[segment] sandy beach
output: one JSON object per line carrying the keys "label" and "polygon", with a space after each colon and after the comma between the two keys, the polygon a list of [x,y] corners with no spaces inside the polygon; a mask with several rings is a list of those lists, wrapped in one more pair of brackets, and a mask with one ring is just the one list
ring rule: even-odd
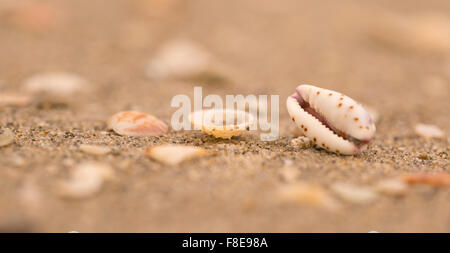
{"label": "sandy beach", "polygon": [[[39,232],[251,232],[450,232],[450,185],[412,184],[404,181],[403,176],[420,173],[450,173],[449,151],[450,115],[450,33],[450,1],[357,1],[235,0],[221,1],[145,0],[37,1],[0,1],[0,93],[11,100],[0,97],[0,130],[10,129],[14,135],[14,142],[0,147],[0,232]],[[286,109],[285,100],[302,82],[342,92],[379,114],[376,124],[377,132],[366,150],[356,156],[343,156],[313,147],[294,145],[297,130]],[[171,99],[180,93],[192,97],[196,86],[202,87],[204,95],[279,95],[279,140],[262,142],[258,131],[250,131],[229,140],[215,138],[199,131],[175,131],[170,127],[171,116],[178,109],[171,106]],[[150,75],[149,64],[172,41],[190,41],[209,58],[205,68],[184,73]],[[107,119],[116,112],[132,110],[151,114],[169,125],[168,134],[151,137],[121,136],[107,128]],[[61,182],[66,182],[82,164],[100,164],[108,172],[91,184],[99,184],[97,192],[73,199],[62,193]],[[209,154],[174,166],[161,163],[145,155],[144,149],[161,144],[174,144],[201,147]],[[44,90],[26,85],[34,75],[66,72],[80,78],[73,87],[63,83]],[[426,138],[414,131],[417,124],[434,125],[444,133],[441,137]],[[84,144],[108,147],[97,155],[79,148]],[[11,94],[19,94],[20,99],[11,99]],[[385,187],[379,182],[396,182]]]}

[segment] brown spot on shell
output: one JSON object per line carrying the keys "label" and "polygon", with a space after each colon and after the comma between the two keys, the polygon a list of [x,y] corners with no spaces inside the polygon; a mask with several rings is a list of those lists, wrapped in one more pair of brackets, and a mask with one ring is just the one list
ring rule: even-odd
{"label": "brown spot on shell", "polygon": [[313,140],[315,143],[317,141],[316,137],[314,137]]}
{"label": "brown spot on shell", "polygon": [[342,103],[340,103],[339,102],[338,107],[341,107],[342,105]]}
{"label": "brown spot on shell", "polygon": [[304,127],[303,123],[301,126],[302,130]]}
{"label": "brown spot on shell", "polygon": [[342,97],[338,100],[342,100],[341,101],[345,98]]}
{"label": "brown spot on shell", "polygon": [[364,127],[368,130],[370,129],[369,126]]}
{"label": "brown spot on shell", "polygon": [[363,126],[361,125],[358,127],[361,129],[363,129]]}
{"label": "brown spot on shell", "polygon": [[308,130],[305,126],[304,131],[306,132]]}
{"label": "brown spot on shell", "polygon": [[320,91],[316,91],[318,92],[315,94],[319,95],[320,93]]}
{"label": "brown spot on shell", "polygon": [[322,146],[325,147],[325,143],[322,143]]}
{"label": "brown spot on shell", "polygon": [[329,96],[332,96],[332,93],[329,93]]}
{"label": "brown spot on shell", "polygon": [[358,116],[357,118],[356,116],[354,119],[355,122],[359,120]]}
{"label": "brown spot on shell", "polygon": [[295,123],[295,118],[293,117],[292,118],[292,119]]}
{"label": "brown spot on shell", "polygon": [[350,106],[349,109],[353,109],[354,107],[355,106]]}

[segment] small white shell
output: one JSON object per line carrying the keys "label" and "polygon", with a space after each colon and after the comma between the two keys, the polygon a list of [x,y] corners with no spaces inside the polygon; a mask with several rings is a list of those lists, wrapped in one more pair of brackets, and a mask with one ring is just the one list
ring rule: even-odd
{"label": "small white shell", "polygon": [[[233,110],[227,109],[223,110],[210,109],[208,110],[200,110],[190,114],[189,118],[191,122],[195,128],[200,129],[207,134],[212,135],[217,138],[228,139],[234,136],[238,135],[247,130],[249,126],[253,123],[253,116],[245,111],[237,110]],[[234,124],[230,124],[224,123],[228,114],[230,116],[237,122]]]}
{"label": "small white shell", "polygon": [[26,80],[24,86],[27,91],[34,93],[43,93],[51,95],[62,96],[69,96],[88,88],[88,81],[81,77],[75,74],[63,72],[51,72],[45,73],[37,74],[33,76]]}
{"label": "small white shell", "polygon": [[[375,126],[369,114],[363,107],[352,99],[337,92],[309,85],[301,85],[296,88],[297,93],[287,98],[287,108],[291,117],[302,131],[304,135],[311,139],[316,145],[330,151],[342,154],[351,155],[359,153],[366,145],[358,145],[334,133],[330,128],[331,127],[335,130],[340,132],[344,136],[348,136],[356,140],[367,143],[371,139],[375,132]],[[309,104],[310,108],[323,117],[323,122],[302,108],[297,98]],[[324,125],[325,120],[328,126]]]}
{"label": "small white shell", "polygon": [[441,138],[444,136],[444,132],[436,126],[435,125],[423,124],[419,123],[421,124],[417,124],[414,129],[416,133],[417,134],[422,137],[427,138]]}
{"label": "small white shell", "polygon": [[204,156],[208,154],[208,151],[200,147],[179,145],[171,144],[166,144],[162,145],[149,147],[143,152],[150,157],[155,160],[168,165],[176,165],[188,160]]}

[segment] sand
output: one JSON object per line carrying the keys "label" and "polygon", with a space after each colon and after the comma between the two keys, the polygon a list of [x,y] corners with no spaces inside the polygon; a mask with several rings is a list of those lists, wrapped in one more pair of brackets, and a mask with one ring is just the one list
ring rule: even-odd
{"label": "sand", "polygon": [[[376,192],[376,198],[366,203],[350,203],[333,192],[332,184],[345,183],[373,189],[380,180],[396,178],[406,173],[425,172],[450,172],[448,137],[425,139],[414,133],[414,126],[419,123],[436,125],[445,133],[450,133],[449,107],[450,52],[435,47],[404,48],[381,39],[372,33],[373,23],[389,14],[400,16],[423,12],[450,15],[450,1],[338,1],[271,1],[267,0],[197,1],[151,1],[150,7],[138,0],[44,1],[56,9],[54,17],[38,26],[28,24],[19,14],[0,8],[0,76],[2,92],[24,92],[23,83],[32,75],[51,71],[68,71],[89,80],[89,87],[67,97],[36,95],[28,106],[1,106],[0,127],[12,129],[16,136],[16,143],[0,148],[0,231],[66,232],[75,230],[81,232],[364,232],[450,232],[450,188],[421,185],[410,186],[404,196],[392,196]],[[106,129],[106,121],[110,115],[123,110],[137,110],[151,114],[168,123],[175,109],[169,105],[172,97],[179,94],[193,95],[193,86],[203,86],[203,94],[280,95],[280,139],[272,142],[262,142],[255,131],[227,140],[216,139],[197,131],[172,131],[160,137],[132,137],[120,136]],[[294,124],[290,121],[284,101],[301,82],[339,91],[375,109],[380,115],[375,136],[367,150],[356,156],[341,156],[318,149],[292,146]],[[146,76],[146,64],[162,45],[179,37],[199,44],[213,57],[214,71],[195,78],[167,78],[152,80]],[[93,161],[108,165],[114,172],[114,179],[105,181],[99,192],[86,198],[72,199],[61,197],[57,183],[66,179],[78,164]],[[174,166],[164,165],[145,156],[142,151],[151,145],[168,143],[202,146],[215,154]],[[321,197],[314,194],[313,201],[280,201],[280,188],[297,184],[309,184],[322,189],[336,204],[336,208],[324,208]],[[87,154],[79,149],[80,144],[96,144],[110,147],[111,153],[99,155]],[[286,177],[284,167],[292,168]]]}

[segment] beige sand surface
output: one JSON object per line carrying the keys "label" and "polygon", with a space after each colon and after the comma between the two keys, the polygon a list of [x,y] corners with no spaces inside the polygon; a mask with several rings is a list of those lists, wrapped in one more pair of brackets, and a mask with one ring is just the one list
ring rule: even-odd
{"label": "beige sand surface", "polygon": [[[446,133],[450,133],[450,52],[432,43],[411,48],[390,39],[393,34],[374,31],[378,26],[388,29],[382,22],[385,18],[425,13],[450,17],[450,0],[418,1],[325,1],[271,0],[183,1],[96,0],[84,1],[36,1],[52,6],[53,11],[18,11],[0,0],[0,92],[24,92],[23,83],[32,75],[50,71],[65,71],[79,75],[90,82],[87,89],[65,98],[36,95],[30,105],[20,107],[0,106],[0,127],[12,129],[16,136],[16,143],[0,148],[0,231],[62,232],[75,231],[86,232],[366,232],[374,230],[381,232],[450,232],[450,192],[448,187],[411,186],[403,198],[376,193],[377,199],[367,204],[349,203],[337,196],[330,187],[338,181],[373,188],[378,181],[416,172],[450,172],[448,136],[438,139],[424,139],[413,133],[416,123],[434,124]],[[105,121],[111,114],[124,110],[137,110],[152,114],[168,123],[175,109],[170,106],[171,98],[178,94],[193,95],[193,87],[199,85],[205,94],[276,94],[280,95],[280,139],[273,142],[260,142],[258,133],[249,133],[230,140],[218,140],[196,131],[172,131],[161,137],[124,137],[107,130]],[[309,83],[341,92],[377,110],[380,116],[375,137],[366,151],[357,156],[341,156],[312,148],[295,147],[290,144],[295,126],[289,119],[284,101],[300,83]],[[207,75],[191,78],[148,79],[145,72],[148,60],[167,42],[177,38],[188,39],[202,46],[213,58],[214,70]],[[99,193],[88,198],[69,200],[61,197],[56,183],[67,178],[76,165],[85,161],[97,161],[111,166],[116,178],[105,183]],[[190,144],[212,150],[215,155],[205,157],[176,166],[165,166],[142,155],[145,147],[162,143]],[[316,185],[331,197],[339,208],[325,208],[313,201],[280,201],[280,189],[300,182]],[[97,157],[78,150],[81,144],[98,144],[110,147],[112,152]],[[283,178],[282,168],[291,166],[293,178]],[[26,21],[28,16],[40,23]]]}

